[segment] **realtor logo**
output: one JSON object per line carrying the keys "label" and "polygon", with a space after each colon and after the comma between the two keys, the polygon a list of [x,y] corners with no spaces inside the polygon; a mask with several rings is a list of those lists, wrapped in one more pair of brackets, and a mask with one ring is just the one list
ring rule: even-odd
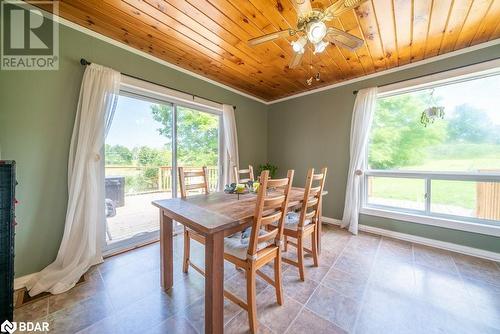
{"label": "realtor logo", "polygon": [[[1,14],[0,18],[1,32],[1,70],[58,70],[59,39],[58,22],[58,1],[35,1],[3,0],[1,3]],[[40,8],[44,8],[43,12]]]}
{"label": "realtor logo", "polygon": [[6,320],[0,325],[0,331],[3,333],[7,333],[11,334],[15,332],[17,328],[17,324],[14,322],[11,323],[10,321]]}
{"label": "realtor logo", "polygon": [[9,320],[5,320],[0,326],[0,333],[7,333],[12,334],[17,331],[20,332],[26,332],[30,333],[37,332],[45,332],[45,333],[49,332],[49,324],[47,321],[41,322],[10,322]]}

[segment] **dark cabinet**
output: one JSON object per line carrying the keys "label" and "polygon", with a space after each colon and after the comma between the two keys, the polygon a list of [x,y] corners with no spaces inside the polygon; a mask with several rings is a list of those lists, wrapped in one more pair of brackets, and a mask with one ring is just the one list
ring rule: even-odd
{"label": "dark cabinet", "polygon": [[0,161],[0,324],[6,320],[13,321],[13,315],[14,269],[14,239],[15,217],[15,189],[16,185],[15,166],[15,161]]}

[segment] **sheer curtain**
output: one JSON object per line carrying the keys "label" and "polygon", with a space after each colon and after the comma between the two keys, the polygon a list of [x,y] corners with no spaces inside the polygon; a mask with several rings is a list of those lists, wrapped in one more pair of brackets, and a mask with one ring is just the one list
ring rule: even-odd
{"label": "sheer curtain", "polygon": [[105,137],[111,124],[119,91],[120,79],[120,73],[108,68],[96,64],[92,64],[86,67],[82,82],[70,147],[68,166],[68,190],[69,194],[63,238],[55,261],[38,273],[27,285],[31,296],[47,291],[55,294],[64,292],[73,287],[80,278],[91,266],[102,262],[102,247],[104,232],[105,210],[103,157],[101,155],[103,151]]}
{"label": "sheer curtain", "polygon": [[350,138],[350,161],[348,173],[344,211],[341,226],[348,229],[352,234],[358,234],[358,226],[359,212],[361,201],[361,191],[360,187],[363,170],[366,168],[366,154],[367,146],[377,94],[377,87],[360,90],[357,94],[353,111]]}
{"label": "sheer curtain", "polygon": [[234,106],[224,104],[222,109],[223,113],[223,121],[224,143],[223,168],[223,185],[229,184],[233,182],[234,178],[232,170],[235,165],[239,169],[238,143],[237,134],[234,110]]}

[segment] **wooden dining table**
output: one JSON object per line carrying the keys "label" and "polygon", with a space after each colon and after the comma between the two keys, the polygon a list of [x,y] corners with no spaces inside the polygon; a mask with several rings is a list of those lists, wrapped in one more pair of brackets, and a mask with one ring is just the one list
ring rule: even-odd
{"label": "wooden dining table", "polygon": [[[160,216],[160,237],[161,287],[167,291],[173,288],[173,222],[176,221],[197,232],[205,237],[205,333],[223,333],[223,320],[224,264],[224,237],[231,235],[252,225],[256,202],[256,195],[251,193],[239,195],[220,192],[215,192],[207,195],[195,195],[184,199],[176,198],[152,201],[153,205],[159,208]],[[303,201],[304,189],[293,187],[290,193],[289,208],[299,207]],[[321,242],[321,223],[319,227],[317,242],[319,253]]]}

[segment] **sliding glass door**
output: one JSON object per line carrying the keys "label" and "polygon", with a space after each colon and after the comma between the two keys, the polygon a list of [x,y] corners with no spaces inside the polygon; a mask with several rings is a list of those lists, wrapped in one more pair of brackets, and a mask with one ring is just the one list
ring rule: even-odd
{"label": "sliding glass door", "polygon": [[208,166],[210,189],[215,190],[219,185],[219,159],[221,115],[213,110],[206,110],[202,107],[174,103],[167,100],[123,90],[119,98],[111,127],[106,140],[105,151],[106,235],[102,237],[106,240],[105,255],[157,240],[159,236],[159,223],[157,209],[150,203],[155,200],[178,197],[176,166],[183,166],[187,169]]}

